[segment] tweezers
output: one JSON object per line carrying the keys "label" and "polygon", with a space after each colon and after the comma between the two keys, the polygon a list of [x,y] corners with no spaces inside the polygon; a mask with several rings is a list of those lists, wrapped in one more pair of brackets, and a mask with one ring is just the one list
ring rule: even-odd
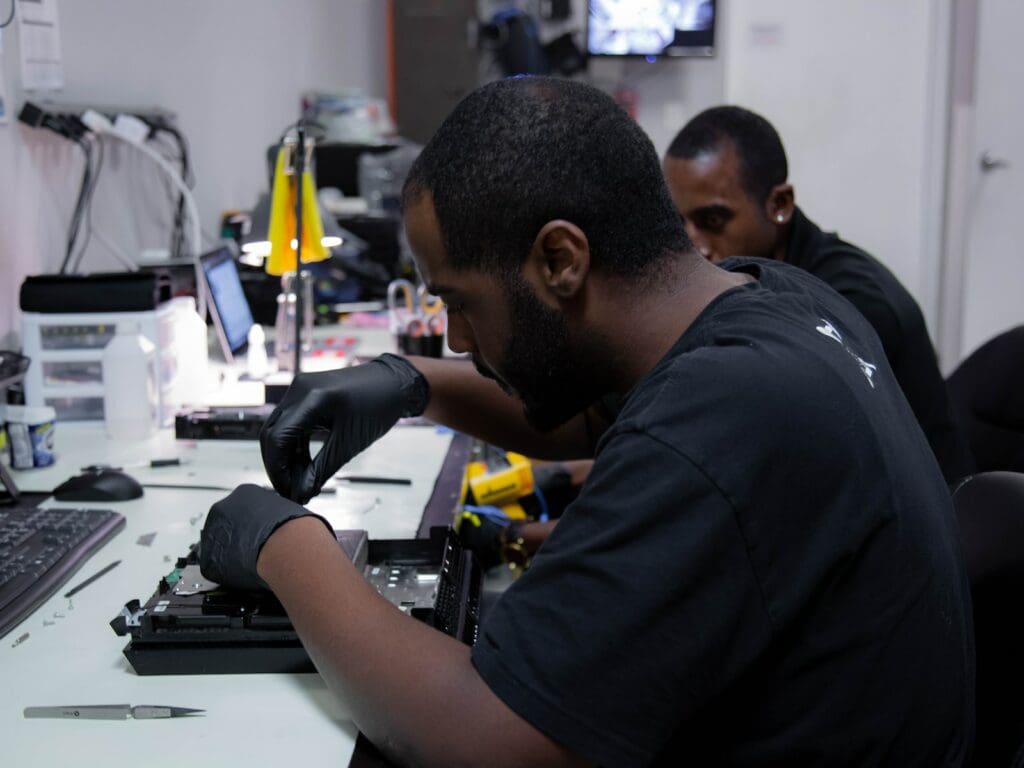
{"label": "tweezers", "polygon": [[114,705],[52,706],[27,707],[22,711],[25,718],[97,719],[102,720],[124,720],[130,717],[134,719],[154,719],[180,717],[201,713],[206,710],[179,707],[144,705],[112,704]]}

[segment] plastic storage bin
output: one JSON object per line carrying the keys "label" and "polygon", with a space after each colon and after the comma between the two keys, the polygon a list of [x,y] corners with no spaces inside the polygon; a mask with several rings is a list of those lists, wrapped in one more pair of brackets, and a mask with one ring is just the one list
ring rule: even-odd
{"label": "plastic storage bin", "polygon": [[24,379],[26,405],[50,406],[55,409],[59,421],[100,420],[104,418],[102,360],[105,347],[113,337],[119,322],[138,322],[139,330],[156,348],[158,379],[159,424],[169,426],[180,405],[175,387],[181,368],[188,363],[183,358],[183,345],[175,344],[180,315],[169,301],[150,311],[70,314],[21,312],[23,351],[32,360]]}

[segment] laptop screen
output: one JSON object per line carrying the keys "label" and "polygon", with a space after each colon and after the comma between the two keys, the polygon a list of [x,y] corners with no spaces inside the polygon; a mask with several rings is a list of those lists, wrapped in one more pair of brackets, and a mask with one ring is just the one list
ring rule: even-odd
{"label": "laptop screen", "polygon": [[224,349],[226,359],[231,360],[233,354],[246,344],[249,331],[253,324],[253,317],[244,292],[233,255],[229,248],[224,247],[201,256],[201,261],[204,275],[209,291],[211,313]]}

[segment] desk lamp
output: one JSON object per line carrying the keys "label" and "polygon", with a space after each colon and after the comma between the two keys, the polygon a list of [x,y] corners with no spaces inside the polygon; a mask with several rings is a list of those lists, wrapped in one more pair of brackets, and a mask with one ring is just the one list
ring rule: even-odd
{"label": "desk lamp", "polygon": [[292,367],[287,355],[285,341],[294,325],[294,372],[301,371],[301,356],[304,337],[308,344],[312,334],[312,292],[308,274],[301,269],[303,264],[327,259],[330,255],[328,244],[324,242],[323,226],[316,201],[315,189],[309,162],[314,142],[306,136],[301,122],[297,127],[295,139],[286,138],[277,154],[272,188],[267,239],[270,243],[264,267],[268,274],[281,277],[282,290],[279,296],[276,329],[278,367],[285,369]]}

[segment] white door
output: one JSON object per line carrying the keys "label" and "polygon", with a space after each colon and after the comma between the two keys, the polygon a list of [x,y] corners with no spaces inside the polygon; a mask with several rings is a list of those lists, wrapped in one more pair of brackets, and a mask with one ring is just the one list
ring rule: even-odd
{"label": "white door", "polygon": [[961,359],[986,341],[1004,330],[1024,323],[1024,142],[1024,56],[1021,52],[1020,32],[1024,27],[1024,3],[1019,0],[981,0],[977,34],[976,103],[973,133],[973,168],[968,177],[966,228],[966,248],[964,256],[961,349]]}

